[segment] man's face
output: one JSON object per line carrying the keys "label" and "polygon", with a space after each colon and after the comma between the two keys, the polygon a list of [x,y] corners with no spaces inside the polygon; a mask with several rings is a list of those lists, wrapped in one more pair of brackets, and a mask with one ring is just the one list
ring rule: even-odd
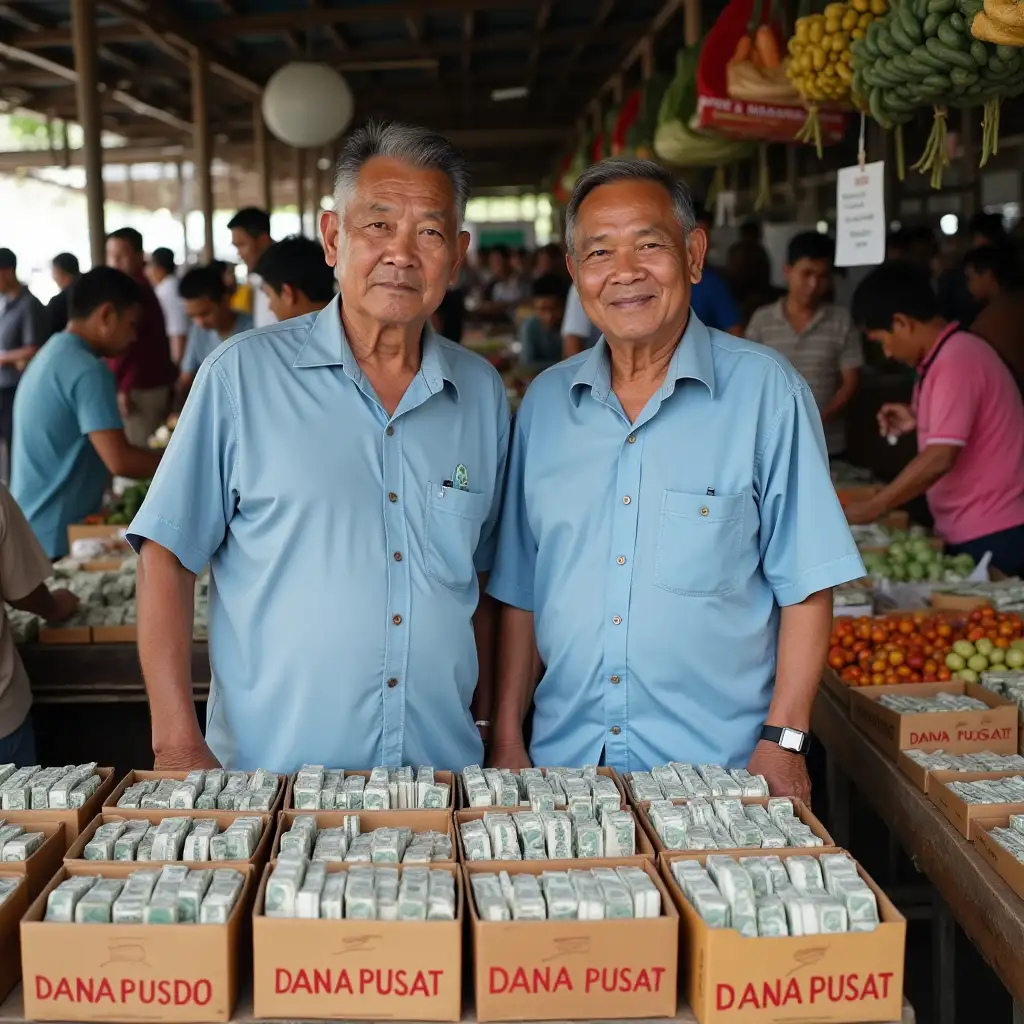
{"label": "man's face", "polygon": [[6,292],[12,290],[17,283],[17,278],[16,271],[10,268],[2,268],[0,271],[0,292]]}
{"label": "man's face", "polygon": [[994,276],[990,270],[978,271],[975,267],[968,265],[965,269],[966,286],[973,298],[980,302],[986,302],[992,299],[999,290]]}
{"label": "man's face", "polygon": [[489,254],[488,261],[488,268],[492,276],[498,279],[502,279],[507,273],[509,269],[509,262],[505,255],[500,251],[494,250]]}
{"label": "man's face", "polygon": [[127,241],[121,238],[109,238],[106,243],[106,261],[108,266],[123,272],[132,276],[136,276],[143,266],[143,257],[141,253],[135,251]]}
{"label": "man's face", "polygon": [[453,283],[469,243],[469,233],[458,231],[454,196],[449,180],[442,172],[412,167],[389,158],[375,157],[364,165],[339,223],[339,214],[328,211],[320,217],[327,264],[337,267],[343,307],[383,324],[422,323],[439,307],[449,284]]}
{"label": "man's face", "polygon": [[790,295],[801,305],[813,308],[820,304],[827,293],[832,279],[832,266],[828,259],[811,259],[806,257],[797,260],[794,264],[786,266],[785,272]]}
{"label": "man's face", "polygon": [[105,304],[95,311],[91,318],[95,323],[95,333],[101,347],[102,354],[109,356],[116,356],[126,351],[135,340],[141,309],[135,305],[119,313],[112,304]]}
{"label": "man's face", "polygon": [[255,238],[242,228],[232,228],[231,233],[232,243],[236,249],[239,257],[244,263],[249,271],[253,271],[260,255],[268,246],[270,240],[268,236],[262,236]]}
{"label": "man's face", "polygon": [[574,258],[570,265],[585,313],[609,339],[642,342],[664,332],[681,332],[688,314],[692,285],[700,281],[707,244],[705,233],[697,228],[687,237],[677,219],[669,193],[655,181],[622,181],[596,187],[581,204],[574,232]]}
{"label": "man's face", "polygon": [[554,296],[538,296],[533,299],[534,314],[547,330],[552,331],[559,329],[563,317],[564,305],[562,300]]}
{"label": "man's face", "polygon": [[221,327],[225,318],[226,304],[217,302],[207,297],[203,297],[196,299],[185,300],[186,313],[195,325],[206,330],[215,330]]}
{"label": "man's face", "polygon": [[921,325],[902,314],[895,314],[890,330],[869,330],[865,332],[868,339],[881,345],[887,357],[910,366],[916,366],[920,359],[920,346],[917,342],[917,328]]}
{"label": "man's face", "polygon": [[278,321],[288,320],[299,315],[297,298],[297,294],[291,285],[283,284],[280,292],[275,291],[270,285],[264,282],[261,287],[268,300],[268,304],[272,312]]}

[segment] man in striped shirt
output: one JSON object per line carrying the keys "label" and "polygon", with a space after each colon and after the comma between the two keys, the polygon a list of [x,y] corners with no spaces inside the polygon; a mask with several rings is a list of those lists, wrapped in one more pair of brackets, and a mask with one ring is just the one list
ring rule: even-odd
{"label": "man in striped shirt", "polygon": [[814,232],[795,235],[788,245],[786,272],[788,293],[776,302],[756,310],[744,334],[750,340],[764,344],[785,356],[809,385],[822,419],[829,457],[843,455],[846,445],[843,411],[858,389],[863,356],[861,339],[846,308],[824,301],[831,287],[834,244],[827,236]]}

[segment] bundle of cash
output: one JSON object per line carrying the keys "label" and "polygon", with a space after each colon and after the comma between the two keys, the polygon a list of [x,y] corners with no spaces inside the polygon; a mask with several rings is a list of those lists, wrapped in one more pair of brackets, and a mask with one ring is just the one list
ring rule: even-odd
{"label": "bundle of cash", "polygon": [[298,856],[276,863],[267,883],[264,916],[282,918],[388,920],[455,920],[455,881],[452,872],[422,867],[405,867],[400,872],[397,867],[360,867],[331,871],[325,863],[309,862]]}
{"label": "bundle of cash", "polygon": [[260,769],[253,773],[216,770],[190,772],[184,780],[165,778],[161,779],[139,780],[127,787],[117,803],[117,807],[149,810],[188,809],[236,811],[270,812],[277,797],[280,781],[277,775]]}
{"label": "bundle of cash", "polygon": [[368,781],[363,775],[347,774],[343,769],[328,769],[321,765],[304,765],[296,775],[293,785],[293,797],[295,810],[385,810],[408,809],[444,809],[451,804],[450,785],[436,780],[433,767],[373,768]]}
{"label": "bundle of cash", "polygon": [[928,751],[910,749],[902,752],[919,766],[929,771],[947,770],[988,772],[999,771],[1024,771],[1024,757],[1019,754],[1001,754],[989,751],[961,754],[953,754],[942,750]]}
{"label": "bundle of cash", "polygon": [[157,826],[145,821],[129,820],[108,822],[99,826],[84,848],[83,857],[87,860],[198,862],[211,861],[249,861],[254,856],[263,832],[263,819],[256,816],[242,816],[237,818],[222,832],[214,819],[192,819],[186,816],[164,818]]}
{"label": "bundle of cash", "polygon": [[767,807],[757,804],[743,804],[738,798],[694,799],[678,805],[666,800],[654,800],[648,806],[645,812],[666,849],[711,850],[715,849],[812,847],[823,845],[823,840],[814,834],[808,825],[798,819],[791,801],[783,798],[769,798]]}
{"label": "bundle of cash", "polygon": [[900,715],[908,714],[975,711],[988,711],[990,707],[977,698],[959,694],[939,693],[931,697],[918,697],[890,694],[882,694],[877,699],[879,704]]}
{"label": "bundle of cash", "polygon": [[0,906],[2,906],[11,896],[17,888],[20,880],[16,878],[6,878],[0,877]]}
{"label": "bundle of cash", "polygon": [[295,814],[291,827],[280,836],[280,858],[296,856],[320,862],[422,863],[451,861],[454,853],[450,837],[447,833],[429,831],[416,833],[408,828],[381,828],[361,833],[359,814],[346,815],[342,826],[318,830],[315,815]]}
{"label": "bundle of cash", "polygon": [[980,684],[1007,699],[1017,704],[1019,710],[1024,711],[1024,671],[1018,670],[1003,670],[992,669],[980,673]]}
{"label": "bundle of cash", "polygon": [[32,833],[26,843],[26,831],[24,826],[9,824],[0,819],[0,860],[20,861],[25,860],[42,845],[45,836],[41,833]]}
{"label": "bundle of cash", "polygon": [[468,805],[472,807],[529,807],[533,812],[567,811],[573,818],[597,818],[603,810],[618,810],[622,806],[621,795],[611,777],[598,774],[596,765],[585,766],[581,769],[557,768],[540,769],[532,768],[517,772],[504,769],[483,769],[473,764],[462,771],[461,778]]}
{"label": "bundle of cash", "polygon": [[873,930],[879,923],[877,900],[873,891],[860,875],[853,860],[846,853],[791,857],[783,860],[776,856],[742,858],[739,862],[727,856],[709,855],[705,869],[696,860],[678,860],[671,863],[672,873],[687,900],[711,928],[733,928],[746,937],[797,936]]}
{"label": "bundle of cash", "polygon": [[535,920],[591,920],[660,917],[662,896],[648,874],[640,867],[614,868],[596,868],[590,871],[544,871],[539,876],[527,873],[474,873],[470,877],[477,914],[484,921]]}
{"label": "bundle of cash", "polygon": [[1010,776],[1001,779],[966,782],[952,781],[945,785],[967,804],[1009,804],[1024,803],[1024,776]]}
{"label": "bundle of cash", "polygon": [[675,761],[667,765],[654,767],[650,772],[634,772],[626,778],[634,798],[639,802],[649,801],[719,797],[765,797],[770,796],[767,783],[763,776],[753,776],[744,769],[728,769],[722,766],[710,764],[696,766]]}
{"label": "bundle of cash", "polygon": [[992,840],[999,844],[1018,860],[1024,862],[1024,815],[1010,815],[1008,827],[1003,828],[999,827],[991,829],[988,833]]}
{"label": "bundle of cash", "polygon": [[97,772],[97,764],[93,762],[80,765],[49,768],[34,766],[18,769],[12,764],[0,764],[0,808],[7,810],[61,810],[80,809],[98,790],[103,781]]}
{"label": "bundle of cash", "polygon": [[615,809],[602,812],[601,822],[592,817],[576,817],[568,810],[535,813],[527,810],[485,812],[483,818],[461,822],[460,831],[467,860],[531,860],[618,857],[634,856],[636,852],[636,833],[635,820],[630,812]]}

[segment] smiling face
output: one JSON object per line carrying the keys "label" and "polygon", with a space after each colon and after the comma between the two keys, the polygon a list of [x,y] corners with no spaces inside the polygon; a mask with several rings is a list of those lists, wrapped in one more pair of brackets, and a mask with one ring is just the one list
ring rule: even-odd
{"label": "smiling face", "polygon": [[327,264],[336,266],[343,304],[347,312],[384,324],[423,322],[439,307],[449,284],[453,283],[469,243],[469,233],[459,232],[453,191],[449,179],[440,171],[416,168],[385,157],[375,157],[364,165],[341,216],[333,211],[322,214],[321,224]]}
{"label": "smiling face", "polygon": [[669,192],[657,182],[645,180],[624,180],[596,187],[580,205],[574,232],[574,256],[568,260],[586,314],[610,341],[652,342],[680,336],[687,322],[692,285],[700,282],[707,241],[704,232],[697,228],[687,236],[677,218]]}

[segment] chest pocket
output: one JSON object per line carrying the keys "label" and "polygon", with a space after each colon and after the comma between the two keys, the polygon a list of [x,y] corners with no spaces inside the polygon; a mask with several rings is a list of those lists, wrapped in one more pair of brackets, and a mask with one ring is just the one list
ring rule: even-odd
{"label": "chest pocket", "polygon": [[456,488],[442,488],[438,483],[429,482],[427,495],[425,533],[425,563],[427,571],[436,581],[453,590],[463,591],[469,588],[475,575],[474,556],[479,541],[481,528],[489,507],[487,494],[460,490]]}
{"label": "chest pocket", "polygon": [[659,527],[654,583],[663,589],[685,596],[722,596],[730,593],[737,588],[739,546],[742,535],[746,496],[742,494],[716,496],[692,494],[666,490],[664,494]]}

